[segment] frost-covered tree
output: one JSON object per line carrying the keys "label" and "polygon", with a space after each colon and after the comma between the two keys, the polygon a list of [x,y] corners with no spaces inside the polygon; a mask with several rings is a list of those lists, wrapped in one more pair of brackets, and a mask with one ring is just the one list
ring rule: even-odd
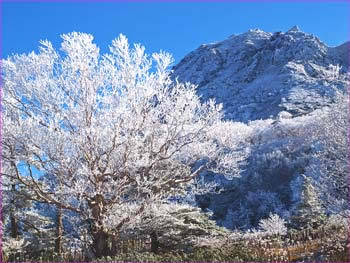
{"label": "frost-covered tree", "polygon": [[[84,222],[91,239],[93,252],[97,258],[109,253],[105,222],[117,232],[130,224],[157,200],[166,200],[184,195],[200,172],[208,170],[231,176],[238,176],[237,165],[246,158],[247,151],[242,151],[245,139],[250,133],[250,128],[244,124],[222,121],[221,107],[212,100],[202,104],[196,94],[194,85],[170,80],[168,68],[173,60],[169,54],[162,52],[147,56],[141,44],[130,48],[126,37],[121,35],[113,41],[108,54],[101,55],[91,35],[73,32],[62,36],[63,40],[60,51],[55,50],[50,42],[42,41],[39,53],[16,55],[2,61],[3,95],[3,141],[2,174],[29,190],[31,200],[49,204],[74,213]],[[52,180],[41,180],[42,174],[51,174]]]}
{"label": "frost-covered tree", "polygon": [[304,177],[304,181],[301,194],[300,201],[291,217],[291,222],[293,227],[300,228],[315,228],[321,225],[325,219],[325,215],[318,195],[318,192],[312,184],[312,180],[308,177]]}
{"label": "frost-covered tree", "polygon": [[274,214],[270,213],[269,217],[266,219],[262,219],[259,223],[259,228],[263,231],[270,235],[284,235],[287,233],[287,229],[285,220],[281,218],[276,214]]}
{"label": "frost-covered tree", "polygon": [[314,131],[312,139],[314,140],[314,162],[309,168],[308,172],[312,174],[316,179],[317,187],[320,192],[320,196],[327,210],[334,213],[339,213],[348,216],[345,212],[348,208],[349,183],[348,178],[349,172],[348,141],[349,119],[349,98],[347,92],[335,91],[334,102],[329,107],[325,108],[322,114],[318,117],[319,124],[318,128]]}
{"label": "frost-covered tree", "polygon": [[[190,250],[193,246],[197,244],[198,239],[206,237],[219,237],[229,233],[229,231],[216,225],[215,221],[210,219],[211,213],[203,213],[200,208],[186,204],[168,203],[159,203],[151,205],[149,208],[138,220],[135,225],[130,228],[125,230],[122,234],[127,237],[132,236],[138,237],[147,235],[151,237],[151,251],[157,253],[161,249]],[[113,227],[109,231],[113,232]]]}
{"label": "frost-covered tree", "polygon": [[[52,219],[46,215],[44,211],[38,207],[38,203],[34,201],[30,200],[30,193],[28,193],[26,188],[20,185],[15,185],[12,181],[9,187],[7,180],[4,180],[2,185],[3,189],[3,200],[2,204],[3,222],[3,243],[6,256],[13,260],[16,254],[38,255],[41,252],[45,250],[53,250],[54,248],[55,233]],[[12,244],[18,244],[12,248]]]}

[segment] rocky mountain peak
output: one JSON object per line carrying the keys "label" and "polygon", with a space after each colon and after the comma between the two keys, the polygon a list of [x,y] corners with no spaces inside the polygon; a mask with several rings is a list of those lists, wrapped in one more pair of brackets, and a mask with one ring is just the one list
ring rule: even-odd
{"label": "rocky mountain peak", "polygon": [[289,28],[288,32],[296,32],[300,31],[299,27],[296,25],[294,26],[290,29]]}
{"label": "rocky mountain peak", "polygon": [[284,111],[296,116],[308,113],[329,103],[332,98],[333,88],[344,88],[348,82],[347,70],[348,66],[348,45],[344,44],[337,47],[329,47],[315,36],[301,31],[298,27],[294,26],[286,32],[277,32],[273,33],[265,32],[259,29],[254,29],[242,34],[231,36],[227,39],[219,42],[202,45],[187,55],[173,68],[175,76],[181,81],[188,81],[198,85],[198,92],[204,100],[215,98],[218,103],[223,103],[226,118],[246,122],[251,120],[273,118],[277,117],[280,111]]}

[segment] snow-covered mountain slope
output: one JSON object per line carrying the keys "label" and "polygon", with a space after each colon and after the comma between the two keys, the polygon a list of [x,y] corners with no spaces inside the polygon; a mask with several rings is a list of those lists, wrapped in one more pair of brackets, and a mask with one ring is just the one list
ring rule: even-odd
{"label": "snow-covered mountain slope", "polygon": [[[348,50],[349,42],[337,47],[328,47],[315,36],[300,31],[298,27],[294,27],[286,32],[267,33],[257,29],[238,35],[233,35],[223,41],[215,43],[202,45],[187,55],[173,68],[175,76],[182,82],[190,82],[198,85],[198,92],[204,100],[215,98],[218,103],[223,103],[226,118],[246,122],[250,120],[265,119],[276,116],[280,111],[286,111],[295,116],[302,115],[329,103],[332,87],[344,88],[347,84],[344,79],[349,65],[348,58]],[[340,76],[336,71],[336,65],[340,66]]]}
{"label": "snow-covered mountain slope", "polygon": [[206,175],[206,179],[216,181],[225,190],[220,194],[208,195],[196,197],[199,207],[213,211],[215,220],[221,225],[231,228],[248,228],[257,226],[260,219],[268,216],[270,212],[278,214],[288,220],[299,199],[302,182],[302,176],[306,171],[311,159],[312,144],[304,139],[317,120],[322,108],[331,103],[335,89],[345,90],[349,85],[349,77],[347,73],[349,66],[349,42],[337,47],[328,47],[315,36],[302,32],[296,26],[286,32],[269,33],[258,30],[251,30],[243,34],[232,36],[221,42],[203,45],[190,53],[173,68],[173,76],[182,82],[190,82],[198,85],[198,93],[204,101],[212,97],[219,103],[223,103],[225,118],[248,123],[256,130],[256,138],[260,138],[263,132],[265,138],[256,140],[251,147],[251,153],[241,177],[230,181],[219,175]]}

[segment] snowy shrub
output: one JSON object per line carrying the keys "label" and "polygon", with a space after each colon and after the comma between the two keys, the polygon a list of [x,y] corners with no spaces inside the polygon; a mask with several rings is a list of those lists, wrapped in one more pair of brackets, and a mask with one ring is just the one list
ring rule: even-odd
{"label": "snowy shrub", "polygon": [[267,234],[276,235],[284,235],[287,233],[287,229],[285,220],[281,218],[276,214],[270,214],[269,218],[265,219],[262,219],[259,224],[259,228],[263,231],[269,233]]}

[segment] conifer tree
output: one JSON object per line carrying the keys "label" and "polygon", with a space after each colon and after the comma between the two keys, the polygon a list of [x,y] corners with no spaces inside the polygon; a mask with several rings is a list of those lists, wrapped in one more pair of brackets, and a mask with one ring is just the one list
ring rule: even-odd
{"label": "conifer tree", "polygon": [[299,229],[310,228],[315,228],[319,226],[323,222],[325,215],[319,198],[318,193],[312,183],[312,178],[304,176],[304,182],[302,188],[300,201],[295,210],[291,218],[292,226]]}

